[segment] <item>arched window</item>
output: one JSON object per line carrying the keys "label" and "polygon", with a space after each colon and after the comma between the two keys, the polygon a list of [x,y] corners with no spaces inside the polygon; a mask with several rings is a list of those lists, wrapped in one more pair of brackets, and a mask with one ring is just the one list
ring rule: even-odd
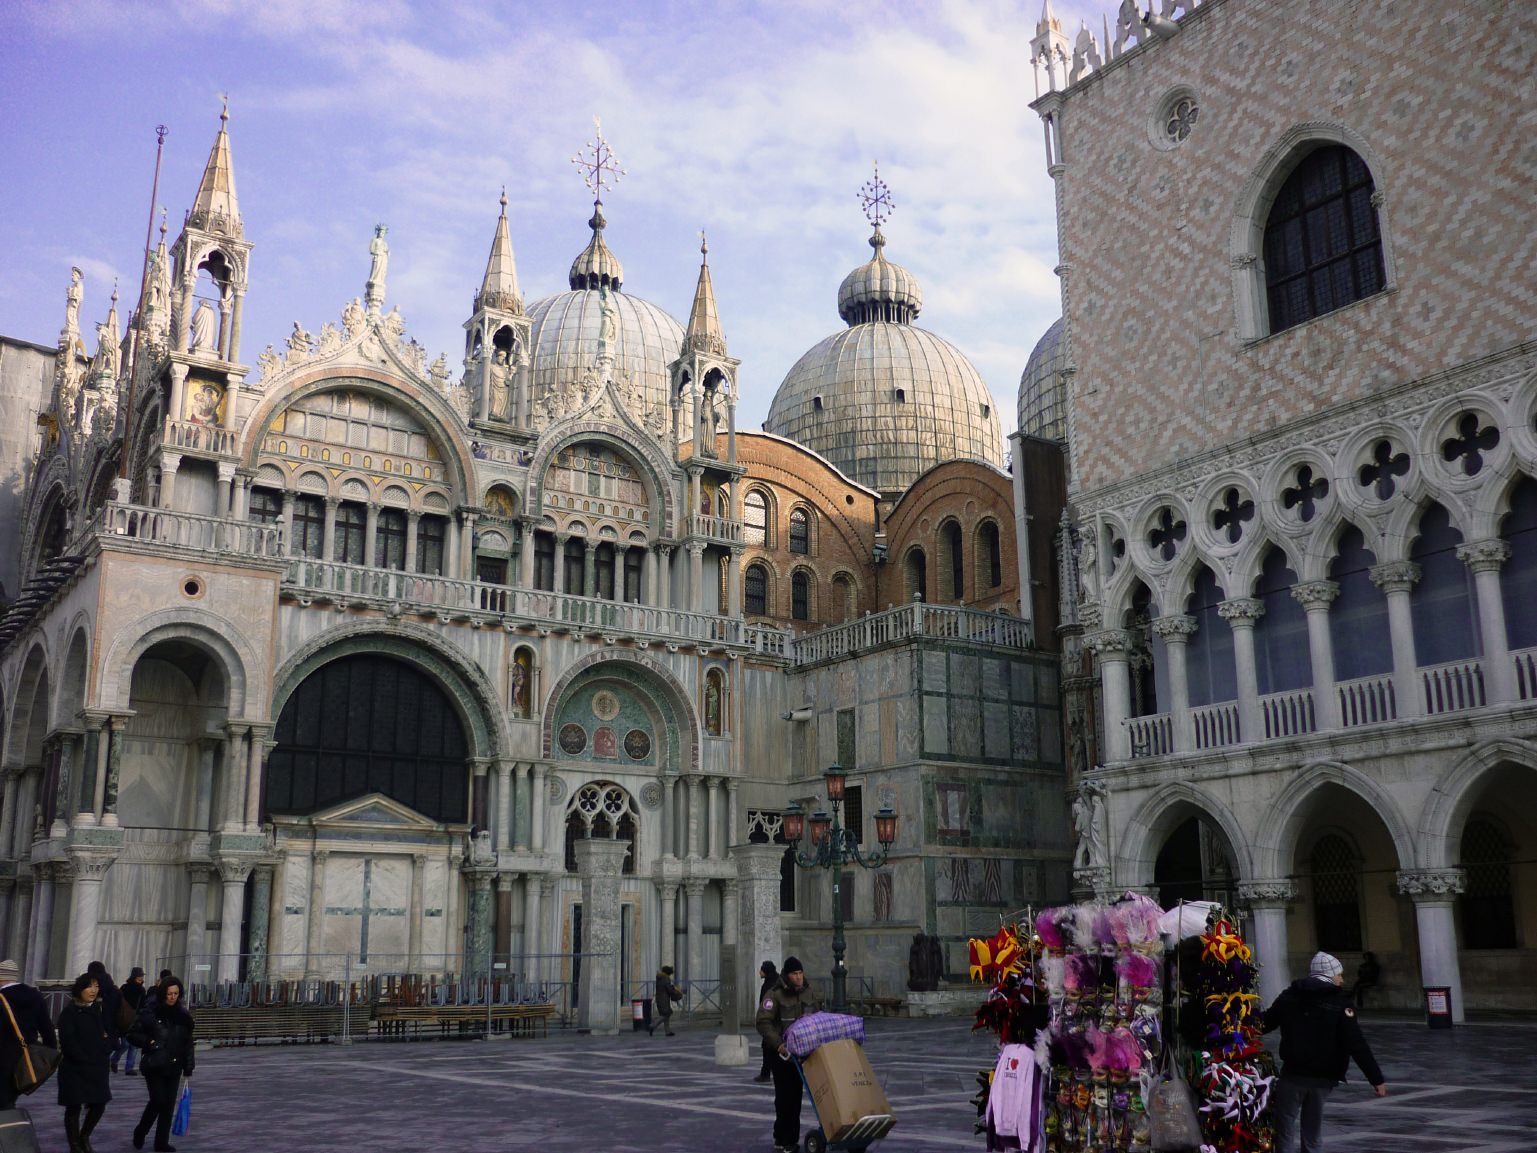
{"label": "arched window", "polygon": [[1264,250],[1270,331],[1275,334],[1381,291],[1384,285],[1382,248],[1371,173],[1358,155],[1340,144],[1311,151],[1286,180],[1272,204],[1265,226]]}
{"label": "arched window", "polygon": [[947,576],[947,582],[951,599],[957,602],[963,601],[965,597],[965,588],[962,533],[959,524],[952,519],[941,525],[940,536],[940,568]]}
{"label": "arched window", "polygon": [[551,592],[554,588],[555,562],[555,538],[547,532],[535,532],[534,537],[534,584],[537,589]]}
{"label": "arched window", "polygon": [[563,576],[565,593],[575,595],[586,595],[585,578],[586,541],[581,538],[573,538],[566,541],[563,557],[564,571]]}
{"label": "arched window", "polygon": [[320,559],[323,554],[325,515],[324,501],[321,497],[312,495],[299,495],[294,499],[292,519],[292,532],[290,543],[290,554]]}
{"label": "arched window", "polygon": [[248,511],[249,519],[255,522],[267,524],[276,524],[281,520],[282,508],[282,494],[275,490],[253,486],[250,492]]}
{"label": "arched window", "polygon": [[792,575],[792,616],[795,621],[806,621],[810,619],[810,583],[808,573],[804,570],[796,570]]}
{"label": "arched window", "polygon": [[1325,834],[1314,846],[1310,862],[1315,928],[1318,949],[1331,953],[1360,951],[1363,947],[1360,911],[1360,860],[1350,843],[1337,834]]}
{"label": "arched window", "polygon": [[915,547],[907,552],[905,559],[905,594],[908,601],[916,600],[927,601],[926,576],[926,558],[922,549]]}
{"label": "arched window", "polygon": [[595,587],[594,594],[598,597],[611,600],[615,599],[615,551],[612,543],[604,542],[597,545],[595,551]]}
{"label": "arched window", "polygon": [[808,555],[810,551],[810,514],[803,508],[796,508],[789,515],[789,553],[797,555]]}
{"label": "arched window", "polygon": [[1476,597],[1472,585],[1472,574],[1455,553],[1463,535],[1452,525],[1447,510],[1434,502],[1421,513],[1418,536],[1412,544],[1409,558],[1421,567],[1421,577],[1412,590],[1410,599],[1417,663],[1423,667],[1472,658],[1479,654],[1479,632],[1475,615]]}
{"label": "arched window", "polygon": [[750,546],[763,546],[767,544],[768,505],[767,498],[761,490],[754,489],[745,495],[743,509],[743,542]]}
{"label": "arched window", "polygon": [[375,556],[374,563],[376,567],[400,570],[405,568],[406,539],[407,533],[406,514],[402,509],[384,508],[378,511],[375,536]]}
{"label": "arched window", "polygon": [[363,505],[348,501],[339,504],[336,511],[333,559],[338,562],[350,564],[366,564],[364,553],[367,513]]}
{"label": "arched window", "polygon": [[646,549],[644,545],[633,544],[624,552],[623,575],[623,600],[628,603],[640,603],[642,586],[643,570]]}
{"label": "arched window", "polygon": [[433,575],[442,575],[444,565],[447,518],[435,515],[424,515],[418,520],[416,566],[418,573]]}
{"label": "arched window", "polygon": [[978,592],[982,589],[998,589],[1002,584],[1002,567],[1000,533],[997,523],[990,520],[980,524],[977,534],[977,562]]}
{"label": "arched window", "polygon": [[600,781],[581,786],[568,807],[565,835],[565,870],[575,872],[577,868],[575,845],[581,839],[611,839],[627,843],[629,848],[620,871],[627,876],[635,873],[636,839],[636,824],[633,804],[627,790],[616,784]]}
{"label": "arched window", "polygon": [[1537,646],[1537,613],[1531,610],[1537,602],[1537,482],[1526,476],[1512,490],[1510,510],[1501,524],[1501,535],[1511,548],[1511,555],[1502,567],[1500,574],[1509,646],[1513,651]]}
{"label": "arched window", "polygon": [[831,623],[843,623],[853,620],[855,615],[854,587],[850,578],[844,574],[839,574],[833,578],[831,589],[832,602],[830,606],[832,619]]}
{"label": "arched window", "polygon": [[1511,870],[1513,848],[1504,831],[1489,817],[1474,814],[1465,825],[1461,843],[1461,863],[1466,873],[1466,888],[1459,901],[1464,949],[1512,949],[1517,948]]}
{"label": "arched window", "polygon": [[751,564],[746,570],[744,578],[744,615],[768,615],[768,572],[763,564]]}
{"label": "arched window", "polygon": [[1265,610],[1253,629],[1258,689],[1261,695],[1297,690],[1312,685],[1312,678],[1306,610],[1290,593],[1297,580],[1287,564],[1285,554],[1273,546],[1266,555],[1256,590]]}
{"label": "arched window", "polygon": [[1353,526],[1342,533],[1329,568],[1329,579],[1339,585],[1339,595],[1330,607],[1329,619],[1336,678],[1340,682],[1392,672],[1392,652],[1386,596],[1371,580],[1370,571],[1377,559],[1366,547],[1362,533]]}
{"label": "arched window", "polygon": [[382,793],[436,821],[461,822],[468,818],[468,742],[461,720],[444,689],[412,665],[389,657],[368,654],[339,657],[311,673],[286,701],[275,729],[276,746],[269,757],[265,807],[268,813],[309,814],[373,792]]}
{"label": "arched window", "polygon": [[1134,588],[1131,605],[1124,614],[1123,624],[1133,638],[1129,664],[1129,716],[1138,717],[1157,714],[1159,698],[1167,700],[1167,659],[1162,640],[1153,634],[1150,621],[1156,614],[1150,590],[1139,580]]}
{"label": "arched window", "polygon": [[1231,628],[1217,611],[1225,597],[1210,569],[1202,566],[1186,604],[1186,613],[1196,619],[1197,626],[1187,645],[1186,663],[1190,705],[1199,706],[1236,699],[1236,669]]}

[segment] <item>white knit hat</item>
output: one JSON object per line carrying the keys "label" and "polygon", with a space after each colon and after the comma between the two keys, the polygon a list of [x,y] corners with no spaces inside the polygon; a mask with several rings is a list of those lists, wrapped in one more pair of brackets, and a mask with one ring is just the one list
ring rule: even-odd
{"label": "white knit hat", "polygon": [[1313,956],[1310,963],[1309,976],[1332,981],[1336,977],[1343,974],[1343,965],[1337,958],[1328,953],[1320,951]]}
{"label": "white knit hat", "polygon": [[19,982],[21,978],[21,972],[18,963],[11,959],[0,961],[0,983],[12,983]]}

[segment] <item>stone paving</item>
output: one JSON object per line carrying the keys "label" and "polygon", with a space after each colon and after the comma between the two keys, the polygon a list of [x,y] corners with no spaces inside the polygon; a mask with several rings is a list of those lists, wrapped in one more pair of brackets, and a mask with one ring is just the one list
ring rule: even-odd
{"label": "stone paving", "polygon": [[[547,1039],[211,1049],[199,1054],[191,1134],[172,1140],[185,1153],[360,1150],[407,1153],[417,1150],[646,1153],[769,1152],[772,1090],[750,1082],[757,1067],[719,1067],[713,1061],[714,1030],[684,1028],[673,1039],[628,1033],[615,1038],[593,1038],[557,1031]],[[1326,1113],[1328,1153],[1513,1153],[1537,1150],[1537,1024],[1475,1024],[1449,1032],[1367,1018],[1366,1030],[1388,1077],[1392,1096],[1378,1101],[1357,1075],[1334,1094]],[[966,1021],[871,1020],[867,1050],[900,1119],[897,1129],[875,1148],[881,1153],[981,1149],[968,1104],[974,1071],[991,1063],[988,1037],[970,1034]],[[117,1096],[93,1142],[99,1151],[124,1150],[144,1100],[142,1082],[119,1076],[112,1081]],[[50,1085],[31,1106],[45,1153],[64,1153],[61,1117]]]}

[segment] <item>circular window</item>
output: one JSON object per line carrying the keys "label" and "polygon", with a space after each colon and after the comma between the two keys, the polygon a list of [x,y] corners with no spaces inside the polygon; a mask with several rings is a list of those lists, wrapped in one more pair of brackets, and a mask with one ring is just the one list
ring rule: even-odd
{"label": "circular window", "polygon": [[1172,150],[1185,142],[1196,128],[1201,112],[1199,98],[1194,91],[1186,87],[1179,87],[1166,94],[1159,104],[1148,126],[1149,138],[1154,147],[1164,151]]}
{"label": "circular window", "polygon": [[1177,144],[1187,139],[1194,127],[1199,115],[1199,107],[1193,98],[1186,97],[1178,100],[1165,117],[1164,134],[1171,141]]}
{"label": "circular window", "polygon": [[205,590],[205,586],[201,578],[194,576],[187,576],[182,580],[181,590],[186,597],[194,599],[200,598]]}

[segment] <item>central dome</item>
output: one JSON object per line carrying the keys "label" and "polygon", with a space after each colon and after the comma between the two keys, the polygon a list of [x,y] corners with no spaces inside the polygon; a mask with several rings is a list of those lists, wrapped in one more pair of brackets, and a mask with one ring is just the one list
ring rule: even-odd
{"label": "central dome", "polygon": [[851,327],[818,343],[796,362],[776,392],[764,428],[793,440],[822,455],[853,480],[884,493],[903,491],[928,469],[952,459],[975,459],[1003,467],[1002,433],[990,391],[963,353],[943,339],[911,324],[921,307],[922,292],[914,275],[883,257],[884,238],[878,230],[870,240],[876,256],[846,276],[839,290],[839,313]]}

